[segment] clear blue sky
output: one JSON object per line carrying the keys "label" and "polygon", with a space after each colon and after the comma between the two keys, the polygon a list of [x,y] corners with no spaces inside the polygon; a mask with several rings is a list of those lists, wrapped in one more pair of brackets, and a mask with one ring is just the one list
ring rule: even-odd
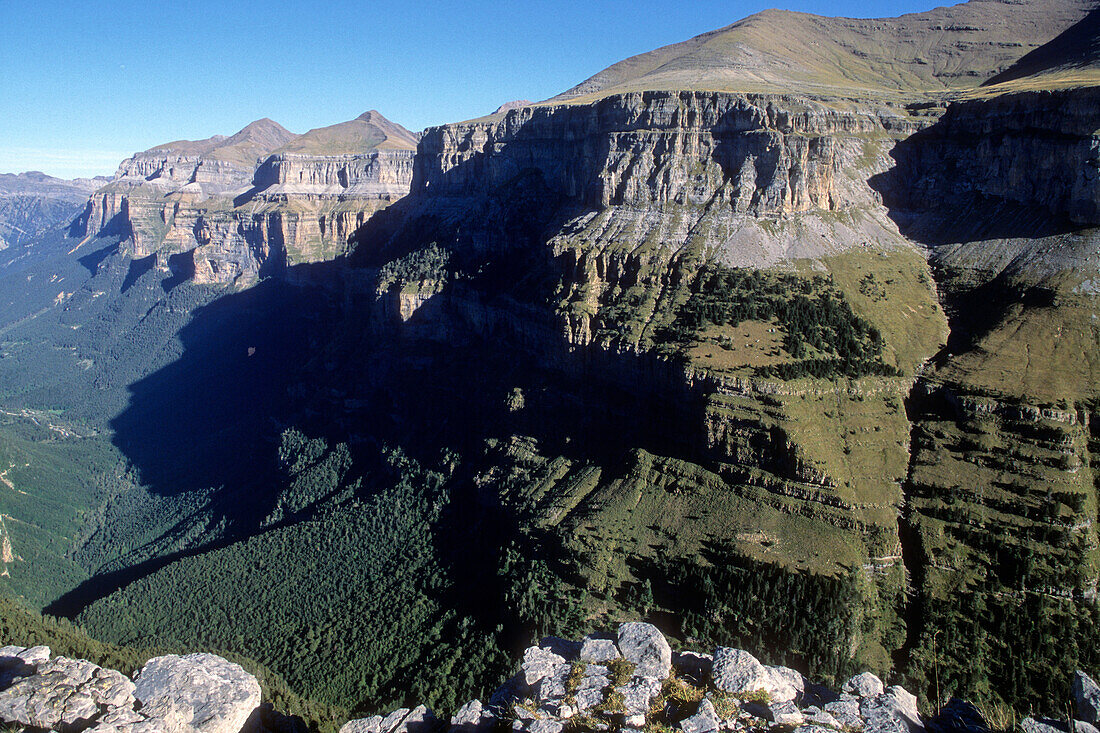
{"label": "clear blue sky", "polygon": [[851,0],[638,0],[535,2],[430,1],[229,2],[169,0],[70,3],[51,0],[0,0],[0,173],[35,169],[66,177],[113,173],[119,161],[133,152],[176,139],[196,139],[235,132],[254,119],[270,117],[296,133],[348,120],[371,108],[411,129],[480,116],[513,99],[542,100],[566,89],[618,60],[712,30],[768,7],[856,17],[887,16],[926,10],[940,4],[926,0],[884,0],[874,3]]}

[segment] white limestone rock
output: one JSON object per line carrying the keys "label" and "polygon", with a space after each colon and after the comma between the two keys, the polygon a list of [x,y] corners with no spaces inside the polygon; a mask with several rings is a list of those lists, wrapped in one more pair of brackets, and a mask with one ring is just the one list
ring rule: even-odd
{"label": "white limestone rock", "polygon": [[199,653],[184,656],[170,655],[150,659],[136,676],[134,694],[142,704],[142,713],[151,720],[160,719],[170,733],[239,733],[248,719],[260,704],[261,690],[258,681],[238,665],[213,654]]}
{"label": "white limestone rock", "polygon": [[872,698],[863,698],[860,702],[860,714],[864,720],[863,733],[918,733],[925,730],[924,725],[918,710],[916,697],[901,687],[896,685],[890,687],[882,694]]}
{"label": "white limestone rock", "polygon": [[595,636],[586,636],[582,642],[578,657],[581,661],[598,663],[611,661],[622,657],[614,640]]}
{"label": "white limestone rock", "polygon": [[382,715],[376,715],[368,718],[356,719],[346,722],[340,729],[339,733],[380,733],[381,724],[383,719]]}
{"label": "white limestone rock", "polygon": [[774,685],[774,679],[768,669],[747,651],[723,647],[719,647],[714,654],[712,675],[714,684],[719,690],[735,694],[742,694],[760,691],[769,691]]}
{"label": "white limestone rock", "polygon": [[717,733],[720,723],[720,721],[712,702],[708,699],[704,699],[700,704],[696,714],[687,718],[681,722],[680,727],[683,733]]}
{"label": "white limestone rock", "polygon": [[475,699],[460,707],[450,719],[451,733],[488,733],[495,727],[497,719],[480,701]]}
{"label": "white limestone rock", "polygon": [[79,731],[91,726],[101,714],[101,709],[134,706],[134,684],[118,672],[103,669],[88,661],[60,657],[47,661],[49,650],[45,647],[37,647],[15,654],[23,665],[35,664],[36,668],[34,674],[17,679],[11,686],[0,692],[0,719],[30,727]]}
{"label": "white limestone rock", "polygon": [[767,707],[767,718],[777,725],[792,726],[792,727],[801,725],[804,721],[804,717],[802,713],[792,701],[771,702]]}
{"label": "white limestone rock", "polygon": [[774,682],[770,692],[772,700],[797,700],[801,698],[805,690],[806,680],[800,672],[788,667],[775,666],[767,668]]}
{"label": "white limestone rock", "polygon": [[652,699],[660,693],[662,686],[662,681],[656,677],[648,676],[635,676],[627,684],[616,688],[623,698],[623,711],[625,723],[628,727],[643,727]]}
{"label": "white limestone rock", "polygon": [[824,706],[824,711],[833,716],[844,728],[855,731],[862,730],[864,726],[864,722],[860,712],[860,704],[858,700],[849,697],[828,703]]}
{"label": "white limestone rock", "polygon": [[531,687],[544,678],[553,674],[566,664],[565,659],[551,651],[537,647],[530,647],[525,652],[521,668],[522,677],[527,686]]}
{"label": "white limestone rock", "polygon": [[1075,674],[1073,682],[1073,696],[1078,718],[1090,724],[1096,724],[1100,718],[1100,686],[1083,671],[1078,670]]}
{"label": "white limestone rock", "polygon": [[617,643],[619,650],[624,658],[635,665],[635,675],[663,679],[667,678],[671,669],[672,659],[671,649],[663,634],[652,624],[641,622],[627,622],[619,626]]}
{"label": "white limestone rock", "polygon": [[861,699],[876,697],[884,693],[885,687],[881,679],[877,676],[870,672],[864,672],[848,679],[842,686],[842,692],[852,695]]}

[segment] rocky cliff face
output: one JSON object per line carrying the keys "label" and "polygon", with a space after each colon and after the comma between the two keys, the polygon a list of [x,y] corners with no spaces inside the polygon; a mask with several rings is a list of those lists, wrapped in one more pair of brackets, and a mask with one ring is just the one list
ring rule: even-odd
{"label": "rocky cliff face", "polygon": [[[343,311],[328,340],[301,350],[319,354],[292,391],[321,432],[355,444],[397,445],[449,465],[439,478],[455,515],[431,524],[433,547],[469,549],[471,533],[484,539],[480,554],[449,569],[494,589],[466,618],[527,629],[558,599],[568,598],[579,626],[653,607],[675,621],[678,638],[726,639],[821,669],[902,670],[929,700],[942,692],[931,677],[944,670],[945,687],[1016,705],[1057,700],[1067,669],[1089,665],[1100,638],[1096,613],[1098,406],[1097,313],[1095,88],[1074,86],[1055,91],[977,85],[1089,10],[1082,3],[976,2],[901,20],[829,22],[800,15],[789,37],[776,33],[777,13],[689,42],[688,53],[627,62],[563,98],[429,130],[418,141],[374,126],[373,115],[345,125],[370,149],[348,152],[331,132],[270,147],[248,180],[246,134],[224,155],[218,141],[141,154],[88,206],[88,233],[116,228],[137,255],[201,281],[240,281],[342,253],[350,230],[354,249],[332,279]],[[126,611],[126,639],[146,621],[137,602],[100,597],[85,617],[107,626]],[[566,696],[554,693],[562,668],[553,658],[551,681],[531,691],[559,717],[526,716],[521,725],[555,732]],[[501,584],[496,564],[525,562],[549,590],[543,597]],[[634,723],[644,723],[653,683],[630,678],[618,694],[635,696]],[[789,55],[810,40],[821,63],[793,72]],[[413,711],[361,723],[371,733],[398,729]],[[172,575],[159,576],[166,595],[179,591]],[[1006,32],[1018,9],[1027,31]],[[155,388],[145,395],[152,415],[161,407]],[[746,89],[744,71],[768,71]],[[812,633],[818,618],[829,618],[826,635]],[[215,507],[203,522],[225,525]],[[705,714],[694,731],[718,725]]]}
{"label": "rocky cliff face", "polygon": [[[460,344],[472,338],[507,339],[546,370],[576,380],[556,401],[586,403],[594,416],[623,410],[661,417],[591,428],[595,434],[617,433],[655,452],[583,480],[579,468],[546,474],[513,511],[534,514],[540,527],[561,534],[570,553],[597,558],[608,541],[604,529],[630,513],[630,526],[651,528],[613,536],[626,555],[644,558],[661,536],[677,535],[676,553],[700,553],[703,539],[729,544],[752,562],[773,560],[831,575],[845,566],[866,566],[865,602],[875,618],[844,641],[864,657],[881,659],[900,644],[891,609],[901,603],[905,587],[897,515],[904,503],[911,428],[903,407],[919,364],[937,351],[947,332],[925,254],[900,232],[868,179],[890,168],[889,151],[901,140],[936,122],[936,112],[857,100],[708,92],[642,92],[608,96],[593,103],[524,107],[487,120],[432,128],[421,139],[410,196],[356,234],[353,264],[388,270],[438,241],[450,252],[451,287],[427,273],[398,288],[383,286],[382,303],[401,297],[401,308],[389,306],[398,333]],[[704,294],[707,275],[716,264],[726,268],[760,268],[773,271],[779,300],[824,286],[879,329],[884,346],[880,373],[853,371],[842,379],[790,383],[767,370],[800,362],[773,316],[743,317],[740,323],[716,322],[684,344],[674,335],[683,307]],[[538,465],[553,458],[521,443],[509,459],[540,476]],[[555,407],[531,401],[521,422],[559,424]],[[639,407],[606,406],[582,384],[603,384]],[[694,516],[699,528],[687,535],[675,529],[686,514]],[[892,297],[906,298],[903,318],[883,306]]]}
{"label": "rocky cliff face", "polygon": [[979,196],[986,207],[1004,201],[1080,227],[1100,225],[1100,137],[1096,129],[1096,111],[1100,104],[1100,90],[1093,88],[1012,93],[954,103],[936,125],[902,142],[894,153],[899,163],[898,175],[907,175],[905,183],[893,191],[906,199],[892,203],[905,209],[927,211],[947,200],[953,208],[973,202]]}
{"label": "rocky cliff face", "polygon": [[[514,509],[539,515],[540,526],[575,537],[562,543],[582,558],[602,558],[608,527],[627,515],[633,528],[611,541],[638,562],[689,513],[710,541],[727,542],[739,556],[827,574],[861,566],[863,628],[847,640],[858,659],[905,659],[919,677],[936,629],[921,614],[958,619],[960,603],[989,603],[1007,632],[1034,615],[1033,599],[944,590],[1009,583],[1039,593],[1067,618],[1086,618],[1096,579],[1092,438],[1095,289],[1097,102],[1095,87],[1047,92],[991,88],[965,101],[932,93],[940,83],[958,84],[967,72],[945,68],[884,95],[854,93],[847,82],[824,94],[630,90],[634,81],[587,87],[561,100],[427,131],[420,142],[411,194],[388,215],[357,232],[353,265],[383,269],[439,242],[449,251],[454,287],[440,287],[437,275],[400,287],[399,333],[454,341],[509,335],[525,352],[536,349],[542,366],[661,403],[661,421],[642,442],[659,453],[603,475],[550,471]],[[789,337],[796,326],[757,304],[712,315],[723,297],[706,286],[714,265],[788,273],[783,286],[756,281],[754,288],[831,288],[876,330],[882,346],[877,363],[822,378]],[[512,458],[526,470],[552,459],[531,444],[515,447]],[[975,85],[1019,57],[1007,53],[986,70],[973,70]],[[677,337],[685,312],[698,313],[691,337]],[[675,552],[702,551],[694,539],[678,533]],[[1087,9],[1066,3],[1063,24],[1080,19]],[[825,357],[840,334],[833,326],[819,347]],[[735,303],[755,303],[748,290],[733,289]],[[972,4],[958,12],[986,13],[994,6]],[[1045,500],[1035,494],[1035,481],[1053,488]],[[971,408],[988,402],[1002,406],[989,414]],[[704,508],[679,493],[709,497]],[[615,74],[638,71],[632,59]]]}
{"label": "rocky cliff face", "polygon": [[185,278],[203,282],[248,282],[299,263],[329,260],[343,253],[348,235],[378,211],[407,192],[412,172],[412,153],[405,139],[389,144],[386,136],[351,140],[371,147],[338,156],[287,152],[272,155],[273,150],[295,145],[308,151],[310,136],[324,135],[340,140],[340,135],[324,129],[301,136],[259,128],[267,134],[249,133],[255,122],[236,136],[195,143],[177,143],[140,153],[122,163],[113,180],[90,198],[80,223],[87,237],[113,233],[124,237],[134,258],[155,257],[157,266]]}

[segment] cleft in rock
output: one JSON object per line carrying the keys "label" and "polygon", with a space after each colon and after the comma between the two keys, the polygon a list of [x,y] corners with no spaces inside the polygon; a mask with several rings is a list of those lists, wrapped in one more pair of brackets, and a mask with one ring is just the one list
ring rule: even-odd
{"label": "cleft in rock", "polygon": [[646,716],[649,711],[651,701],[660,693],[663,685],[661,680],[650,676],[636,676],[625,685],[615,688],[622,697],[624,723],[627,727],[640,728],[646,724]]}
{"label": "cleft in rock", "polygon": [[708,654],[702,654],[690,651],[674,652],[673,657],[673,665],[678,672],[691,678],[695,681],[701,683],[709,678],[713,665],[713,656]]}

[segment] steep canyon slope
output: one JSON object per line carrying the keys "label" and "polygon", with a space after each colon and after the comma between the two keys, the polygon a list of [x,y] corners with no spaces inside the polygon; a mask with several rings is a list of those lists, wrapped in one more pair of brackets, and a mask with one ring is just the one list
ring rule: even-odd
{"label": "steep canyon slope", "polygon": [[[43,599],[114,644],[183,644],[246,654],[281,672],[300,693],[367,711],[410,697],[445,707],[484,688],[532,633],[573,632],[644,612],[676,641],[732,644],[821,677],[868,669],[906,679],[931,707],[951,693],[1023,709],[1064,699],[1068,670],[1098,664],[1096,402],[1100,91],[1092,82],[1096,13],[1088,3],[979,0],[895,19],[851,20],[769,11],[698,38],[619,63],[558,97],[412,135],[373,114],[297,137],[264,120],[229,138],[166,145],[131,158],[87,206],[76,251],[37,270],[67,297],[0,324],[0,374],[18,376],[48,353],[48,381],[15,379],[0,401],[22,426],[10,477],[45,448],[25,416],[86,430],[47,449],[94,443],[115,462],[78,517],[52,520],[46,557],[62,556],[67,575]],[[0,495],[0,512],[33,523],[34,512],[16,493]],[[28,595],[35,561],[12,562],[11,585]],[[11,521],[17,554],[34,533]],[[303,642],[317,659],[288,665]]]}

